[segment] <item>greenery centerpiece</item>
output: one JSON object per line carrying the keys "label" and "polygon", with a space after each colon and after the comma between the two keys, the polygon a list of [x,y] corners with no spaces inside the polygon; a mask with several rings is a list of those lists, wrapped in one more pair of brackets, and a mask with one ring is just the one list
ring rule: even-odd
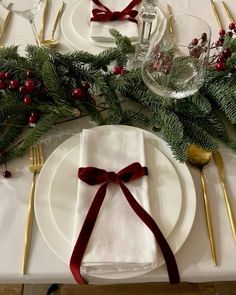
{"label": "greenery centerpiece", "polygon": [[[61,122],[73,119],[78,119],[82,116],[87,115],[98,124],[123,124],[155,129],[156,124],[160,127],[177,160],[183,161],[187,160],[187,147],[193,143],[209,150],[217,149],[219,140],[236,150],[236,141],[230,138],[225,125],[230,125],[234,128],[236,121],[236,47],[235,28],[234,24],[230,24],[228,33],[221,29],[219,38],[212,46],[214,54],[210,57],[204,84],[197,93],[182,100],[166,105],[162,103],[162,98],[149,90],[143,82],[140,69],[127,70],[129,55],[134,53],[134,48],[128,38],[120,35],[117,31],[111,29],[111,33],[116,39],[116,48],[110,48],[97,55],[81,51],[64,54],[40,47],[30,46],[26,47],[26,56],[20,56],[17,47],[7,47],[0,50],[0,159],[1,163],[20,157],[54,125]],[[197,48],[198,44],[197,40],[193,39],[192,46]],[[128,107],[123,104],[128,101]]]}

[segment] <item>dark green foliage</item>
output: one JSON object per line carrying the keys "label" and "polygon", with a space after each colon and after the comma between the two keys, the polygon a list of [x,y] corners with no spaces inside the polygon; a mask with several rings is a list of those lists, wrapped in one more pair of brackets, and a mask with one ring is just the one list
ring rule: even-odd
{"label": "dark green foliage", "polygon": [[[87,115],[98,124],[125,124],[156,130],[160,129],[172,150],[174,155],[179,160],[184,162],[187,158],[187,148],[189,144],[194,143],[206,149],[213,150],[217,148],[217,141],[220,140],[236,151],[236,142],[229,137],[225,127],[225,122],[233,129],[236,122],[236,74],[231,74],[230,70],[236,63],[236,56],[234,52],[228,61],[229,69],[218,72],[211,67],[207,69],[204,86],[194,95],[178,101],[167,100],[157,95],[147,88],[143,81],[140,69],[133,69],[122,75],[116,75],[112,73],[113,66],[121,66],[125,67],[130,54],[134,53],[134,48],[128,38],[121,36],[116,30],[111,30],[111,34],[115,37],[117,47],[108,49],[97,55],[79,51],[63,54],[51,50],[28,45],[26,58],[19,56],[16,46],[0,49],[0,71],[9,72],[23,85],[27,77],[26,72],[30,69],[34,74],[35,88],[32,94],[33,103],[28,106],[24,105],[22,95],[17,91],[5,90],[0,92],[0,151],[4,151],[0,158],[1,162],[10,160],[23,155],[31,145],[38,141],[52,126],[65,120],[75,119]],[[37,112],[39,120],[34,128],[29,128],[28,119],[31,112]],[[235,40],[226,38],[224,46],[228,46],[236,52]],[[73,90],[78,88],[82,89],[83,93],[81,97],[72,96]],[[85,80],[90,85],[84,86]]]}

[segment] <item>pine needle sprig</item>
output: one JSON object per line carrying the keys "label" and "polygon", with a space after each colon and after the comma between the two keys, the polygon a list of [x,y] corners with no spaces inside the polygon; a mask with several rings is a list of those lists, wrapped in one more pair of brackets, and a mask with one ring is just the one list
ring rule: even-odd
{"label": "pine needle sprig", "polygon": [[234,96],[233,95],[233,91],[232,87],[228,85],[225,81],[218,81],[208,85],[208,90],[207,90],[212,99],[216,101],[221,110],[225,113],[226,117],[230,120],[232,124],[236,124],[236,100]]}
{"label": "pine needle sprig", "polygon": [[48,61],[44,62],[44,63],[42,67],[42,79],[47,88],[48,93],[49,93],[53,100],[55,104],[57,104],[61,105],[66,104],[67,98],[67,97],[64,91],[63,90],[59,76],[58,76],[54,67],[51,62]]}

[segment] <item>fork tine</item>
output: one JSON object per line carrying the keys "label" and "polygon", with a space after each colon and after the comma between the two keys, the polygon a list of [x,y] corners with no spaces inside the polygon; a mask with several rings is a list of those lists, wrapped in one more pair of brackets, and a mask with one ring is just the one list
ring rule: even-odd
{"label": "fork tine", "polygon": [[33,148],[31,145],[29,152],[30,165],[31,164],[33,164]]}
{"label": "fork tine", "polygon": [[35,147],[35,153],[36,165],[39,166],[40,164],[39,148],[39,147],[38,143]]}
{"label": "fork tine", "polygon": [[40,144],[39,147],[40,163],[41,165],[44,164],[44,158],[42,144]]}

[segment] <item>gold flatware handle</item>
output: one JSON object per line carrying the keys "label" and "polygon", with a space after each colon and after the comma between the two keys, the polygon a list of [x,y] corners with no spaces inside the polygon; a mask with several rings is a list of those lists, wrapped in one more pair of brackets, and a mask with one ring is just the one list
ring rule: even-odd
{"label": "gold flatware handle", "polygon": [[225,10],[228,17],[232,23],[236,23],[235,22],[234,18],[228,7],[224,1],[222,1],[222,6],[223,4],[224,10]]}
{"label": "gold flatware handle", "polygon": [[52,38],[54,38],[54,35],[60,20],[63,13],[64,8],[65,4],[64,2],[63,2],[61,7],[58,12],[56,17],[52,31]]}
{"label": "gold flatware handle", "polygon": [[210,0],[212,9],[215,16],[217,22],[220,29],[224,28],[223,27],[220,17],[214,2],[213,0]]}
{"label": "gold flatware handle", "polygon": [[44,37],[45,25],[48,13],[48,11],[49,1],[47,0],[45,2],[45,4],[43,12],[41,24],[39,34],[39,39],[41,43],[44,39]]}
{"label": "gold flatware handle", "polygon": [[173,39],[174,36],[173,24],[172,19],[172,13],[171,8],[169,4],[167,4],[167,11],[169,18],[169,23],[168,23],[170,35]]}
{"label": "gold flatware handle", "polygon": [[233,236],[235,241],[236,241],[236,226],[235,219],[230,201],[228,194],[228,192],[226,186],[225,176],[223,160],[221,155],[219,151],[214,151],[213,153],[213,157],[219,173],[220,179],[221,184],[224,196],[226,206],[229,219]]}
{"label": "gold flatware handle", "polygon": [[[0,33],[0,43],[2,43],[2,38],[8,26],[12,15],[12,11],[10,10],[9,10],[7,14],[5,19],[4,20]],[[12,5],[11,3],[11,6],[7,7],[10,9],[11,7]]]}
{"label": "gold flatware handle", "polygon": [[33,211],[34,213],[33,206],[34,200],[35,186],[36,176],[36,172],[34,172],[33,175],[32,183],[30,193],[28,207],[28,213],[27,217],[25,234],[24,245],[23,261],[22,266],[22,274],[25,274],[27,270],[28,262],[29,258],[30,246],[31,240],[31,236],[33,221]]}
{"label": "gold flatware handle", "polygon": [[210,242],[211,253],[214,265],[217,266],[217,261],[215,243],[213,230],[211,214],[209,204],[208,196],[204,174],[202,170],[200,170],[200,174],[202,187],[203,193],[204,203],[205,213],[207,225],[208,234]]}

